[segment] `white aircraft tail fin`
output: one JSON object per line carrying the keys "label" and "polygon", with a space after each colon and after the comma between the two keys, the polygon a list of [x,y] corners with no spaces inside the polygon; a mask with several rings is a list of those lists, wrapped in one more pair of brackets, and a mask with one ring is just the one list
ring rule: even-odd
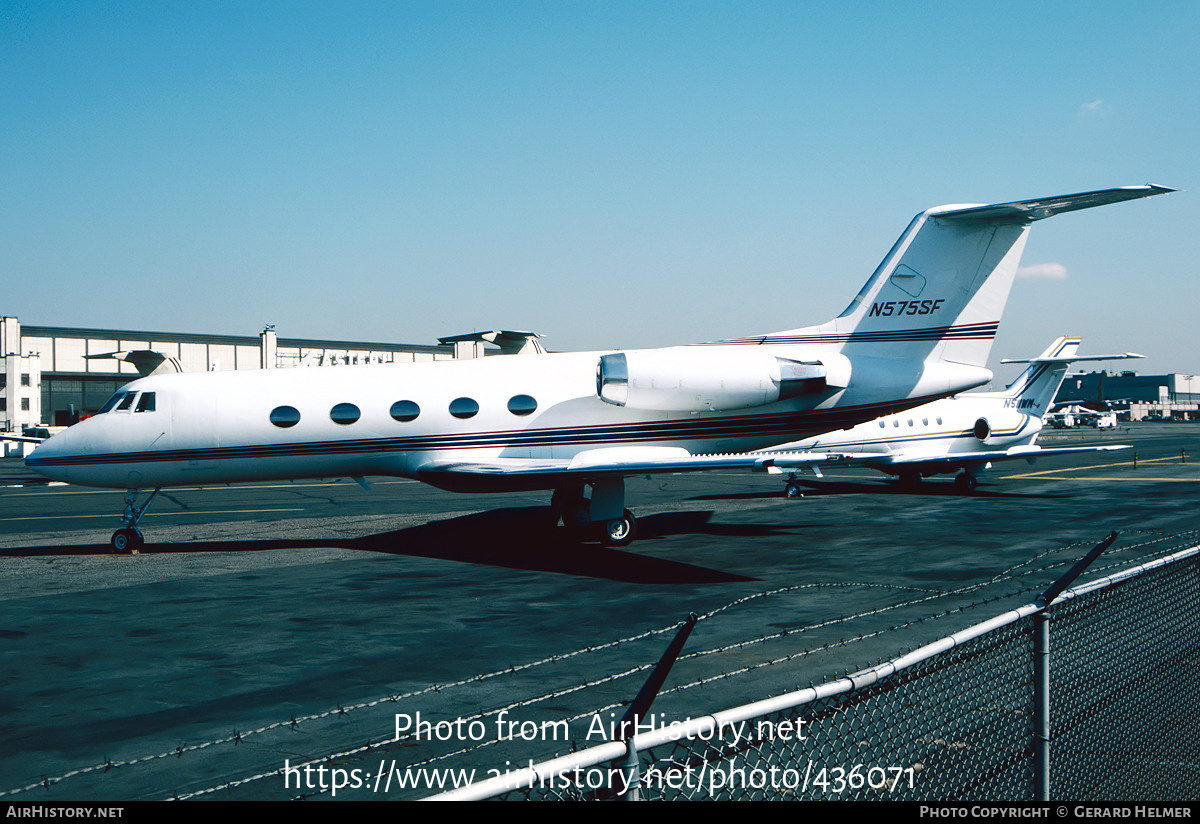
{"label": "white aircraft tail fin", "polygon": [[1002,392],[990,393],[974,393],[972,397],[989,397],[1005,400],[1005,405],[1027,414],[1042,417],[1049,410],[1064,379],[1069,365],[1075,362],[1139,358],[1144,356],[1134,353],[1124,353],[1111,355],[1077,356],[1076,352],[1081,342],[1081,338],[1064,336],[1057,339],[1038,357],[1030,359],[1006,359],[1001,363],[1028,363],[1029,367]]}
{"label": "white aircraft tail fin", "polygon": [[841,316],[822,325],[726,342],[732,343],[788,344],[793,343],[828,344],[832,350],[851,354],[856,348],[889,344],[886,355],[907,360],[946,362],[984,368],[1032,222],[1061,213],[1175,191],[1162,186],[1144,185],[992,205],[955,205],[932,208],[917,216]]}

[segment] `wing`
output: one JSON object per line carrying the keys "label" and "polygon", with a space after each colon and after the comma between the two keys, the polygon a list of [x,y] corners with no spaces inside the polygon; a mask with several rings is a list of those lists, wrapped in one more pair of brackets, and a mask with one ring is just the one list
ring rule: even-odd
{"label": "wing", "polygon": [[1128,445],[1117,445],[1044,448],[1035,444],[1010,447],[1006,450],[996,450],[961,453],[954,453],[932,458],[927,456],[898,454],[888,455],[878,455],[863,459],[862,463],[875,466],[902,466],[917,467],[921,466],[948,467],[962,464],[1019,459],[1034,460],[1041,457],[1091,452],[1115,451],[1132,448]]}
{"label": "wing", "polygon": [[39,444],[46,440],[46,438],[38,437],[19,436],[8,434],[0,434],[0,441],[6,441],[32,443]]}
{"label": "wing", "polygon": [[692,454],[681,448],[615,447],[585,451],[569,459],[488,458],[463,460],[450,458],[434,459],[423,464],[417,470],[417,478],[431,485],[454,491],[505,491],[547,489],[590,482],[603,478],[669,473],[738,469],[779,474],[785,470],[844,461],[848,456],[842,453],[812,452]]}

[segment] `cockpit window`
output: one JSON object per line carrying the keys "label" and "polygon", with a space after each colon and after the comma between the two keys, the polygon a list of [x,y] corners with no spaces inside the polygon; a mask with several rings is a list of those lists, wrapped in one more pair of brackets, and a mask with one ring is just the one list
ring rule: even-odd
{"label": "cockpit window", "polygon": [[114,408],[126,395],[127,393],[120,391],[111,396],[97,412],[96,414],[102,414],[107,412]]}
{"label": "cockpit window", "polygon": [[116,411],[128,410],[132,404],[137,393],[129,392],[122,398],[116,407]]}
{"label": "cockpit window", "polygon": [[156,408],[156,399],[155,392],[144,392],[140,395],[134,412],[154,412]]}

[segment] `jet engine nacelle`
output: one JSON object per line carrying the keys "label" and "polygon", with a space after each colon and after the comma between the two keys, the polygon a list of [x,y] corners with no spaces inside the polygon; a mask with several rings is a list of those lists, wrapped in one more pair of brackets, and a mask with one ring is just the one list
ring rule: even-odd
{"label": "jet engine nacelle", "polygon": [[597,368],[597,395],[608,403],[635,409],[678,412],[728,411],[764,405],[805,394],[818,393],[829,387],[848,386],[850,369],[849,360],[839,353],[804,362],[782,358],[761,351],[719,350],[702,346],[658,350],[640,350],[601,355]]}
{"label": "jet engine nacelle", "polygon": [[986,418],[980,417],[975,422],[973,426],[973,432],[976,438],[981,442],[985,442],[991,433],[991,426]]}

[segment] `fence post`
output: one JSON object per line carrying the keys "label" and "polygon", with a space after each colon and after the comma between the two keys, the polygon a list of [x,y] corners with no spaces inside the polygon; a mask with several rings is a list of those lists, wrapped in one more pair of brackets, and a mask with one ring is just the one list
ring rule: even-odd
{"label": "fence post", "polygon": [[[619,727],[619,734],[626,744],[627,753],[619,765],[613,764],[620,772],[624,784],[619,795],[620,800],[635,801],[640,800],[640,793],[638,789],[640,764],[634,742],[641,720],[645,717],[698,619],[696,613],[691,613],[680,626],[671,642],[622,718]],[[601,793],[598,797],[605,798],[605,794]]]}
{"label": "fence post", "polygon": [[1040,802],[1049,802],[1050,756],[1049,638],[1049,617],[1044,607],[1034,615],[1034,643],[1035,665],[1034,701],[1035,723],[1034,735],[1035,751],[1034,767],[1035,781],[1035,799]]}
{"label": "fence post", "polygon": [[1039,610],[1033,615],[1034,625],[1034,786],[1037,800],[1044,803],[1050,801],[1050,749],[1051,739],[1050,698],[1050,620],[1048,609],[1054,600],[1083,573],[1092,562],[1116,540],[1118,533],[1113,530],[1107,538],[1095,546],[1037,599]]}

